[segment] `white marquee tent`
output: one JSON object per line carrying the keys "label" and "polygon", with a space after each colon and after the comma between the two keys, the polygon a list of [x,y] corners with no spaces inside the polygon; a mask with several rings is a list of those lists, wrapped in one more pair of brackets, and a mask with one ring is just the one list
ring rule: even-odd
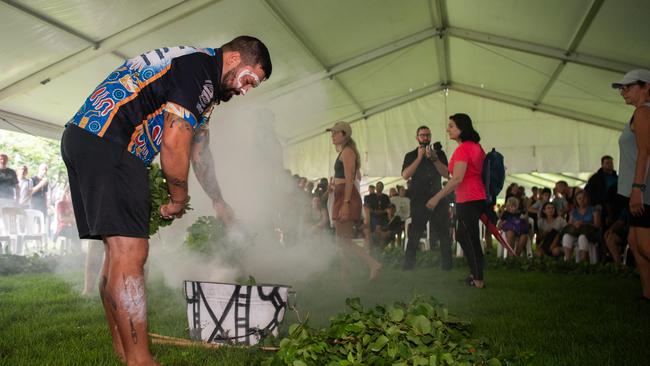
{"label": "white marquee tent", "polygon": [[[330,175],[335,152],[324,129],[340,118],[354,123],[353,134],[363,155],[363,172],[368,183],[375,177],[399,177],[404,153],[415,147],[415,129],[422,124],[430,125],[436,140],[441,140],[449,154],[455,147],[444,138],[447,116],[458,111],[470,114],[482,136],[484,148],[495,147],[505,155],[510,178],[528,185],[548,185],[564,176],[573,184],[598,167],[601,154],[618,155],[617,139],[632,110],[609,85],[632,68],[650,68],[650,0],[187,0],[0,0],[0,32],[3,46],[0,56],[0,129],[20,131],[57,139],[66,123],[90,92],[121,60],[158,47],[180,45],[216,47],[243,33],[261,38],[271,51],[275,71],[269,81],[245,98],[219,107],[223,110],[253,106],[269,109],[274,117],[273,129],[282,145],[285,167],[310,178]],[[212,123],[219,123],[220,111],[215,112]]]}

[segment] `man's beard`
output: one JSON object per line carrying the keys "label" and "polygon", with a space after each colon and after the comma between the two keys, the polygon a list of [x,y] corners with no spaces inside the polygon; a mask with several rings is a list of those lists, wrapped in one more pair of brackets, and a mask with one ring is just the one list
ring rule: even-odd
{"label": "man's beard", "polygon": [[223,78],[219,89],[217,93],[217,96],[220,101],[227,102],[235,95],[239,94],[238,93],[236,88],[229,87],[229,85],[234,85],[236,73],[237,69],[232,69],[225,74]]}

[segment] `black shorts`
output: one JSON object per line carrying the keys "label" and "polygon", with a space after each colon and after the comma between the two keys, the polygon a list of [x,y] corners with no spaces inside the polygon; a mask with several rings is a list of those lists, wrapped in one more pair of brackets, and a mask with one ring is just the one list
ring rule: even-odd
{"label": "black shorts", "polygon": [[67,168],[73,206],[79,237],[83,239],[101,239],[105,236],[120,236],[149,238],[150,200],[148,170],[142,161],[127,151],[125,147],[97,136],[74,125],[67,125],[63,134],[61,145],[61,153]]}
{"label": "black shorts", "polygon": [[640,216],[633,216],[629,211],[629,197],[626,197],[619,194],[616,198],[617,199],[616,203],[621,206],[618,208],[628,210],[629,218],[629,223],[628,221],[630,227],[637,227],[650,228],[650,205],[644,203],[644,213]]}
{"label": "black shorts", "polygon": [[644,211],[642,215],[640,216],[633,216],[630,212],[630,227],[637,227],[650,228],[650,205],[646,204],[644,204]]}

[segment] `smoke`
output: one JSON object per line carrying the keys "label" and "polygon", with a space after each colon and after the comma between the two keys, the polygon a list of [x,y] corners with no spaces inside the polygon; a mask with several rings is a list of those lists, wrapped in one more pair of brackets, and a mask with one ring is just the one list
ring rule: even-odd
{"label": "smoke", "polygon": [[[332,233],[319,233],[312,229],[314,224],[302,219],[309,209],[306,192],[298,191],[295,180],[283,166],[283,150],[276,133],[279,115],[284,120],[291,115],[287,109],[292,106],[283,103],[267,106],[257,98],[237,98],[216,107],[210,122],[210,146],[214,161],[217,178],[224,197],[234,210],[237,222],[228,232],[228,240],[239,249],[236,262],[227,256],[207,257],[188,249],[184,244],[188,228],[201,216],[216,216],[211,201],[203,191],[192,170],[189,179],[192,211],[151,237],[146,270],[148,281],[162,279],[169,288],[182,288],[184,280],[192,280],[233,283],[252,276],[261,284],[297,285],[309,282],[319,275],[332,270],[333,261],[339,257]],[[70,256],[53,255],[52,259],[58,261],[56,272],[72,283],[73,287],[83,293],[83,282],[75,275],[73,280],[69,273],[84,272],[86,243],[81,254]],[[314,99],[302,104],[292,117],[303,122],[305,114],[326,104]],[[91,270],[91,272],[99,271],[102,261],[101,257]],[[90,286],[95,291],[97,284]]]}
{"label": "smoke", "polygon": [[[315,233],[310,224],[301,219],[308,207],[307,193],[296,190],[296,182],[283,167],[281,146],[274,129],[275,115],[269,108],[261,107],[257,104],[234,101],[216,107],[210,125],[210,147],[215,163],[217,178],[225,200],[233,207],[238,222],[228,230],[228,241],[237,246],[239,256],[235,262],[222,255],[209,260],[190,251],[183,245],[187,228],[200,216],[215,216],[211,201],[202,190],[196,178],[190,173],[190,190],[192,211],[165,228],[151,240],[149,262],[151,273],[160,273],[169,287],[181,287],[184,280],[195,280],[219,282],[232,282],[242,278],[255,277],[257,283],[275,283],[289,285],[308,280],[328,270],[337,253],[333,238],[329,235]],[[277,231],[280,226],[284,232]]]}

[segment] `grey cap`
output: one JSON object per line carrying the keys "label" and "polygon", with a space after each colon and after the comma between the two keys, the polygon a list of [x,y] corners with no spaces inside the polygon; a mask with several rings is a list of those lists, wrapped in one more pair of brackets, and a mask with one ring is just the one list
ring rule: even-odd
{"label": "grey cap", "polygon": [[625,85],[633,84],[639,81],[644,81],[642,82],[650,83],[650,70],[644,69],[638,69],[627,72],[621,80],[614,83],[612,83],[612,88],[618,89]]}

